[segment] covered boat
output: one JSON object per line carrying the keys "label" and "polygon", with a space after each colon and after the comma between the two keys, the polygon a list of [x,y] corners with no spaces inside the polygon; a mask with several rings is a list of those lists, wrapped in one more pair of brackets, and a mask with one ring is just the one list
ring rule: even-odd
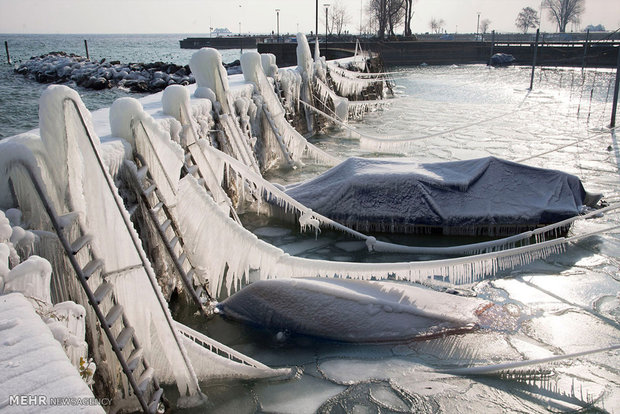
{"label": "covered boat", "polygon": [[404,159],[377,159],[351,158],[310,181],[288,186],[285,192],[307,207],[345,225],[361,231],[412,233],[439,233],[457,235],[485,235],[492,236],[507,235],[554,223],[578,215],[586,205],[595,205],[601,196],[588,195],[578,177],[560,171],[533,167],[492,157],[460,161],[432,163],[419,163]]}

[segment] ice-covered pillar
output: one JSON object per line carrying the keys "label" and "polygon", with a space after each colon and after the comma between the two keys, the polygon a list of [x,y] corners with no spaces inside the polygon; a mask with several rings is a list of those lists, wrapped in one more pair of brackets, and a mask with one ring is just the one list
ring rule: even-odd
{"label": "ice-covered pillar", "polygon": [[[309,45],[306,36],[302,33],[297,33],[297,47],[296,52],[297,56],[298,70],[302,77],[301,100],[311,106],[313,101],[312,96],[313,74],[313,61]],[[308,130],[311,134],[313,131],[313,116],[311,112],[304,109]]]}
{"label": "ice-covered pillar", "polygon": [[115,100],[110,109],[109,118],[112,136],[122,138],[131,144],[133,150],[136,151],[136,144],[134,135],[132,129],[132,121],[137,120],[142,118],[143,108],[141,104],[137,99],[129,97],[123,97]]}
{"label": "ice-covered pillar", "polygon": [[278,68],[276,64],[276,59],[275,55],[271,54],[261,54],[260,57],[263,70],[266,76],[274,78],[278,75]]}
{"label": "ice-covered pillar", "polygon": [[229,99],[227,95],[229,87],[227,73],[222,63],[222,59],[220,53],[216,49],[208,48],[202,48],[193,54],[189,63],[190,68],[196,80],[197,88],[194,95],[199,98],[212,98],[212,92],[217,100],[221,105],[221,109],[223,113],[234,113]]}

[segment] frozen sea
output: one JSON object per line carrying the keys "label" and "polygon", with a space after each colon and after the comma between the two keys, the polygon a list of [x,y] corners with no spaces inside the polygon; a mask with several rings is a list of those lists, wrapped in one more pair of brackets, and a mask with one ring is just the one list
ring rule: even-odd
{"label": "frozen sea", "polygon": [[[300,375],[289,381],[228,382],[203,385],[210,404],[187,412],[238,413],[297,413],[522,412],[577,411],[620,412],[620,351],[610,351],[526,369],[513,375],[465,377],[446,374],[445,369],[535,359],[612,346],[620,343],[620,239],[617,229],[570,244],[566,252],[458,289],[461,294],[479,296],[504,308],[503,316],[486,327],[466,333],[398,343],[363,345],[340,343],[291,334],[282,339],[271,332],[214,318],[207,323],[194,317],[192,308],[174,309],[175,314],[186,323],[270,366],[298,366]],[[582,70],[566,68],[537,69],[533,90],[529,92],[530,68],[520,67],[494,69],[481,65],[396,68],[397,96],[388,108],[368,114],[363,121],[350,123],[350,129],[333,129],[311,140],[331,153],[341,155],[407,156],[419,161],[459,160],[492,155],[536,166],[559,169],[579,176],[588,191],[603,193],[609,202],[620,202],[620,151],[616,134],[607,129],[610,117],[614,72],[605,70]],[[54,50],[83,54],[83,40],[88,38],[91,57],[128,62],[167,61],[186,65],[192,52],[178,49],[179,36],[34,36],[7,37],[14,61]],[[244,217],[258,235],[296,255],[340,260],[381,260],[350,244],[341,244],[333,235],[299,235],[296,229],[254,217]],[[37,126],[37,99],[44,86],[14,75],[9,65],[0,68],[0,139]],[[79,91],[89,109],[104,107],[127,92],[115,89],[103,92]],[[618,214],[609,214],[599,219],[575,224],[572,235],[620,225]],[[281,183],[295,182],[315,175],[323,169],[309,166],[293,172],[275,171],[268,178]],[[237,58],[239,51],[223,51],[225,63]],[[168,398],[174,399],[174,389],[169,389]]]}
{"label": "frozen sea", "polygon": [[[206,386],[213,412],[344,413],[447,412],[620,412],[620,352],[615,350],[555,363],[523,368],[512,375],[459,377],[442,373],[452,367],[485,365],[542,358],[620,344],[620,240],[617,229],[570,245],[566,252],[501,274],[476,284],[459,286],[460,293],[487,299],[502,307],[505,312],[488,327],[462,334],[393,344],[357,345],[326,341],[292,334],[280,342],[274,333],[215,318],[206,325],[194,320],[195,327],[270,366],[300,366],[300,378],[293,381],[225,384]],[[398,95],[387,109],[368,114],[363,121],[350,123],[351,129],[330,130],[312,141],[332,154],[370,156],[407,156],[421,162],[459,160],[491,155],[542,167],[559,169],[579,176],[588,191],[603,193],[609,202],[620,201],[620,154],[616,136],[609,128],[614,73],[610,71],[546,68],[536,70],[533,91],[529,91],[531,68],[517,67],[494,69],[481,65],[400,68],[395,76]],[[294,255],[343,261],[393,261],[388,255],[368,255],[362,243],[340,240],[335,234],[299,235],[297,230],[259,217],[244,218],[259,236]],[[315,175],[322,169],[309,166],[296,171],[273,171],[270,180],[289,184]],[[575,224],[571,234],[581,234],[620,224],[617,213],[599,219]],[[419,239],[415,241],[440,244],[446,241]]]}

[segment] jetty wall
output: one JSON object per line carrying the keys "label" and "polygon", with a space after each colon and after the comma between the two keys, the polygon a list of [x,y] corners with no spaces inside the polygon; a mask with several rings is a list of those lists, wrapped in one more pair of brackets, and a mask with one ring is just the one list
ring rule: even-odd
{"label": "jetty wall", "polygon": [[[535,46],[533,41],[519,41],[501,40],[469,41],[434,40],[432,41],[372,41],[360,42],[362,49],[378,54],[386,66],[406,66],[426,64],[432,65],[488,63],[492,53],[504,53],[513,55],[518,65],[531,65]],[[584,62],[584,52],[585,42],[552,41],[539,44],[538,49],[537,64],[541,66],[576,66],[581,67]],[[585,62],[585,67],[615,67],[620,46],[620,41],[601,42],[589,42]],[[296,44],[287,43],[258,43],[257,48],[260,53],[274,53],[278,65],[289,65],[294,64]],[[357,44],[353,42],[330,42],[320,45],[322,54],[336,58],[353,55]]]}

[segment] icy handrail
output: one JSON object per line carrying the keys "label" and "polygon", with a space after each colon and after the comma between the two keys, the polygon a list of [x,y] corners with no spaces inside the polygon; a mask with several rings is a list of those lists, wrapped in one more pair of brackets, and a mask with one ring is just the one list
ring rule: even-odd
{"label": "icy handrail", "polygon": [[351,71],[336,64],[329,60],[327,63],[328,68],[337,72],[344,77],[357,78],[369,78],[375,80],[381,80],[380,77],[393,75],[396,74],[402,74],[402,72],[395,71],[393,72],[359,72]]}
{"label": "icy handrail", "polygon": [[304,152],[311,155],[316,159],[331,165],[337,164],[341,161],[310,143],[297,131],[292,127],[284,117],[285,111],[279,99],[265,75],[262,68],[260,56],[257,52],[246,52],[241,58],[242,69],[246,80],[254,83],[258,91],[263,96],[263,109],[269,120],[270,126],[278,138],[280,145],[284,145],[286,149],[285,155],[289,157],[295,162],[299,162]]}
{"label": "icy handrail", "polygon": [[189,390],[191,394],[197,393],[200,389],[197,378],[186,352],[174,327],[174,322],[172,318],[166,302],[162,294],[154,273],[142,248],[142,245],[125,210],[123,203],[118,194],[115,185],[107,172],[106,168],[81,111],[78,104],[72,99],[68,97],[63,99],[63,104],[65,111],[68,104],[73,105],[75,111],[78,115],[91,149],[97,161],[97,165],[99,170],[103,176],[107,187],[113,198],[118,212],[121,216],[127,232],[130,236],[136,252],[147,275],[163,314],[171,331],[183,359],[192,382],[192,390]]}
{"label": "icy handrail", "polygon": [[176,321],[173,321],[178,332],[209,351],[226,358],[234,362],[257,368],[270,370],[271,368],[215,340]]}
{"label": "icy handrail", "polygon": [[[19,166],[25,170],[41,202],[44,209],[50,220],[51,225],[59,236],[63,234],[63,230],[60,218],[48,196],[41,181],[39,169],[33,170],[32,165],[27,164],[22,160],[14,160],[11,166]],[[69,254],[72,250],[66,237],[59,237],[62,246],[67,253],[67,257],[74,269],[82,269],[73,253]],[[143,408],[147,407],[146,402],[143,397],[139,392],[138,385],[133,375],[127,375],[128,382],[135,391],[138,399]],[[88,299],[93,305],[97,302],[84,277],[78,277],[78,281],[83,288]],[[119,349],[115,347],[112,351],[118,356],[118,361],[124,372],[131,372]],[[101,310],[98,306],[93,306],[93,310],[100,321],[105,321],[105,317]],[[108,337],[113,338],[115,337],[108,325],[102,322],[101,326]]]}
{"label": "icy handrail", "polygon": [[[196,162],[209,190],[217,202],[223,202],[228,206],[229,212],[233,217],[234,220],[240,223],[240,220],[229,197],[216,179],[216,175],[212,165],[201,150],[195,152],[198,156]],[[177,120],[184,126],[188,126],[191,134],[191,141],[187,139],[187,150],[190,150],[191,147],[198,144],[198,134],[195,129],[192,119],[187,112],[187,104],[181,104],[179,114],[180,119]],[[202,165],[206,165],[207,171],[202,171]]]}
{"label": "icy handrail", "polygon": [[[366,140],[377,142],[375,149],[382,149],[381,145],[385,143],[389,144],[393,139],[400,139],[400,137],[383,137],[385,138],[376,137],[361,133],[354,128],[338,119],[322,111],[308,103],[301,100],[300,101],[303,105],[311,111],[320,115],[355,134],[360,138],[360,143],[363,145]],[[421,138],[406,139],[407,145],[419,139],[427,138],[422,136]],[[378,102],[375,100],[368,101],[353,101],[353,109],[356,103],[362,104],[365,102]],[[385,101],[386,106],[390,101]]]}
{"label": "icy handrail", "polygon": [[[359,117],[361,113],[369,111],[372,108],[377,109],[391,104],[391,102],[387,100],[382,99],[380,100],[376,100],[348,101],[348,110],[349,116]],[[324,82],[317,78],[315,83],[320,95],[318,98],[321,102],[325,101],[326,97],[330,97],[334,103],[339,99],[348,99],[339,96],[333,91]],[[346,128],[360,135],[357,131],[341,120],[333,110],[327,106],[332,114],[330,115],[323,112],[302,101],[302,103],[309,107],[310,111],[316,109],[315,112],[334,122],[338,125]]]}
{"label": "icy handrail", "polygon": [[[162,192],[166,195],[174,195],[176,192],[176,187],[173,182],[164,166],[159,154],[156,150],[151,140],[150,135],[141,119],[134,119],[131,123],[132,131],[134,131],[134,135],[136,142],[136,149],[140,148],[145,142],[148,147],[148,151],[153,154],[157,162],[154,166],[149,164],[148,168],[153,172],[153,168],[156,168],[158,172],[164,175],[165,180],[158,180],[157,185],[162,189],[167,188]],[[144,135],[137,134],[136,127],[140,128],[144,134]],[[168,206],[172,208],[172,205],[169,201]]]}
{"label": "icy handrail", "polygon": [[383,81],[371,80],[373,79],[353,78],[349,78],[344,76],[339,73],[328,67],[330,69],[329,73],[336,87],[338,93],[343,96],[358,95],[362,93],[362,91],[366,89],[372,85]]}

